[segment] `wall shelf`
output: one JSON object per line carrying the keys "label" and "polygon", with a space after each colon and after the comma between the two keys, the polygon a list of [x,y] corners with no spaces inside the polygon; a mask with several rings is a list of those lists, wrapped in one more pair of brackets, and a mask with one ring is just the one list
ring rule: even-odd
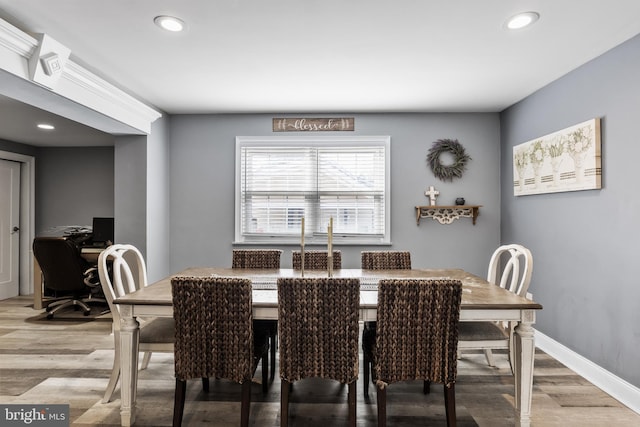
{"label": "wall shelf", "polygon": [[465,205],[443,206],[416,206],[416,221],[419,226],[421,218],[431,218],[437,221],[441,224],[450,224],[455,220],[465,217],[471,218],[474,226],[479,213],[479,208],[483,205]]}

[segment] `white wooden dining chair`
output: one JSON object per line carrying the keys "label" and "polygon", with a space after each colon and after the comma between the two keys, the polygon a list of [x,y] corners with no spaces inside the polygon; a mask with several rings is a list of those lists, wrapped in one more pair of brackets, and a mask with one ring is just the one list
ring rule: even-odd
{"label": "white wooden dining chair", "polygon": [[[489,282],[523,297],[528,297],[528,290],[532,276],[533,264],[533,258],[530,250],[520,244],[509,244],[498,247],[490,259],[487,277]],[[502,322],[480,321],[476,322],[459,322],[459,339],[458,348],[461,354],[464,350],[477,349],[483,350],[489,366],[495,366],[492,350],[497,349],[507,349],[509,353],[509,360],[512,366],[514,357],[513,340],[515,322]]]}
{"label": "white wooden dining chair", "polygon": [[[120,376],[120,306],[112,301],[119,297],[147,286],[146,264],[140,251],[134,246],[126,244],[116,244],[107,248],[99,255],[98,264],[98,270],[104,294],[112,314],[113,320],[114,352],[114,361],[111,376],[101,403],[106,403],[110,401]],[[153,319],[140,319],[139,350],[144,353],[141,369],[145,369],[148,365],[152,352],[163,352],[174,353],[174,336],[175,330],[173,318],[155,318]]]}

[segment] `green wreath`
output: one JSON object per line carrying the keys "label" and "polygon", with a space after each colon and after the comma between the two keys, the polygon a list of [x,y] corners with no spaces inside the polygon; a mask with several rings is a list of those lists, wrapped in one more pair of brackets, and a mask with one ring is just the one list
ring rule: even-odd
{"label": "green wreath", "polygon": [[[466,168],[466,163],[472,158],[466,152],[463,146],[457,140],[445,139],[441,139],[434,142],[427,155],[427,162],[433,173],[437,178],[443,181],[451,181],[455,178],[460,178]],[[440,160],[440,155],[447,152],[451,153],[454,158],[454,162],[449,165],[444,165]]]}

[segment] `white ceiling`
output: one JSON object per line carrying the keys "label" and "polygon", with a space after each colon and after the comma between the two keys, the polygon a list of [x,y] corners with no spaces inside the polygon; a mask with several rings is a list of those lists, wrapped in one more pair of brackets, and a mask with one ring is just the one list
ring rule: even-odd
{"label": "white ceiling", "polygon": [[[114,137],[108,134],[33,106],[0,95],[0,139],[23,143],[36,146],[106,146],[113,145]],[[55,124],[56,129],[52,131],[37,129],[37,123]]]}
{"label": "white ceiling", "polygon": [[[447,1],[411,0],[134,0],[0,0],[0,17],[28,33],[45,33],[71,49],[71,58],[147,104],[169,113],[271,113],[458,112],[498,112],[513,104],[547,84],[640,32],[640,1],[636,0],[451,0]],[[504,29],[505,19],[519,11],[538,11],[541,19],[531,28],[511,32]],[[185,21],[188,29],[181,33],[164,32],[153,24],[153,17],[163,14],[176,15]]]}

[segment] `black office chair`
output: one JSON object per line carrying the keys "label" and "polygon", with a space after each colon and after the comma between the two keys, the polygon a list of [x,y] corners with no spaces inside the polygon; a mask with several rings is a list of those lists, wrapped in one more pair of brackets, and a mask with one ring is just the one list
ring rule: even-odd
{"label": "black office chair", "polygon": [[97,274],[97,268],[91,265],[81,257],[80,249],[74,241],[65,237],[36,237],[33,243],[33,252],[42,272],[45,291],[55,299],[46,306],[47,318],[51,319],[55,313],[66,307],[77,306],[83,309],[85,316],[90,314],[91,310],[89,303],[96,303],[105,304],[106,301],[103,296],[100,283],[96,280]]}

